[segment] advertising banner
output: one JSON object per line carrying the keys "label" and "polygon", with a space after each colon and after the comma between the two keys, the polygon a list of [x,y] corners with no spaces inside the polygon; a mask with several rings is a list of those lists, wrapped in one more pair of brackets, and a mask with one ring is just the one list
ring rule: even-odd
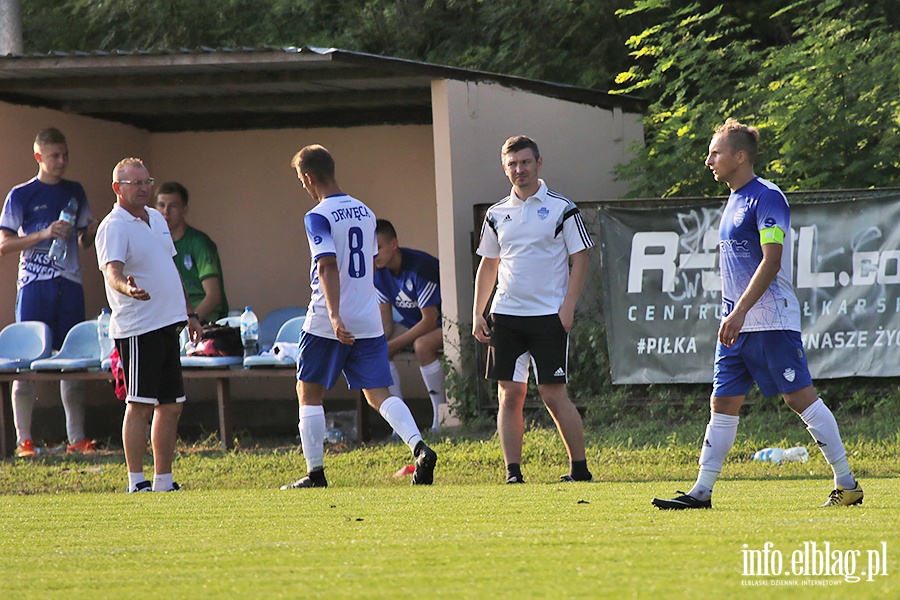
{"label": "advertising banner", "polygon": [[[718,269],[718,227],[723,203],[644,209],[600,207],[600,237],[604,304],[613,382],[619,384],[711,382],[718,324],[721,317],[721,287]],[[890,198],[792,204],[792,246],[793,279],[801,310],[802,335],[813,379],[859,376],[900,376],[900,194]]]}

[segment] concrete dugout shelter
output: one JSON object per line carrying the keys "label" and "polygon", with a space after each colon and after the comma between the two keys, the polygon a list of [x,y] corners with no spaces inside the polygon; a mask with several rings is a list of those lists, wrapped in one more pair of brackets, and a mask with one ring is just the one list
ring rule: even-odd
{"label": "concrete dugout shelter", "polygon": [[[84,184],[96,220],[106,215],[115,199],[110,187],[112,167],[124,156],[142,157],[156,181],[178,180],[191,191],[189,223],[209,233],[219,246],[231,308],[252,305],[260,317],[279,306],[309,303],[309,254],[301,217],[312,205],[289,163],[294,153],[306,144],[321,143],[333,151],[342,187],[395,224],[402,244],[431,252],[440,258],[444,315],[449,322],[470,323],[473,288],[472,242],[481,224],[473,224],[472,205],[498,200],[510,190],[500,164],[500,148],[507,136],[524,133],[538,140],[544,157],[543,175],[553,187],[577,202],[621,196],[628,186],[613,179],[613,166],[625,160],[629,145],[643,140],[641,100],[587,89],[339,50],[294,47],[137,52],[77,53],[0,57],[0,186],[3,192],[37,174],[31,146],[37,130],[54,125],[67,135],[70,153],[68,177]],[[88,317],[107,304],[94,252],[81,253]],[[14,321],[16,257],[0,259],[0,324]],[[420,383],[417,374],[406,382],[409,390]]]}

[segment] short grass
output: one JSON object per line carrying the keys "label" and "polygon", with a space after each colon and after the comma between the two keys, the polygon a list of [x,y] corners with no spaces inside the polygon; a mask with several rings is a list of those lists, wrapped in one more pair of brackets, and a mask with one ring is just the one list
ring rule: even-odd
{"label": "short grass", "polygon": [[[239,439],[240,450],[226,453],[215,449],[214,439],[180,446],[175,471],[184,493],[125,495],[122,453],[114,447],[96,456],[74,459],[51,453],[36,460],[0,462],[0,516],[0,598],[144,597],[363,598],[613,598],[757,597],[876,598],[900,597],[898,562],[900,442],[896,417],[888,414],[840,418],[851,463],[867,490],[864,506],[833,510],[818,509],[831,487],[828,467],[795,417],[778,413],[743,418],[738,441],[715,493],[713,511],[657,512],[649,500],[691,485],[704,415],[672,425],[650,424],[638,418],[602,428],[589,427],[588,448],[595,484],[560,484],[555,481],[566,469],[565,454],[554,431],[535,425],[526,432],[524,470],[529,485],[501,486],[503,471],[498,444],[491,432],[443,434],[428,439],[441,456],[434,487],[417,489],[392,474],[410,461],[408,449],[397,443],[334,449],[326,455],[330,489],[281,492],[277,487],[303,474],[304,460],[291,441]],[[745,550],[762,550],[767,541],[781,554],[785,570],[791,568],[792,553],[812,543],[841,553],[842,573],[851,570],[848,558],[860,552],[852,570],[863,579],[854,583],[841,576],[806,575],[750,576],[744,573]],[[812,451],[810,463],[777,465],[751,462],[748,455],[763,446],[805,443]],[[868,552],[886,549],[888,574],[866,578]]]}

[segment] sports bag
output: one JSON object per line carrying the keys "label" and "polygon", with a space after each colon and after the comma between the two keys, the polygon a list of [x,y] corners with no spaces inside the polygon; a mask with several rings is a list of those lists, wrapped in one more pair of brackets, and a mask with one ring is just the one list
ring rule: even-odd
{"label": "sports bag", "polygon": [[186,354],[190,356],[207,356],[211,357],[232,356],[243,356],[243,347],[239,328],[214,324],[208,324],[203,327],[201,338],[196,344],[189,344]]}

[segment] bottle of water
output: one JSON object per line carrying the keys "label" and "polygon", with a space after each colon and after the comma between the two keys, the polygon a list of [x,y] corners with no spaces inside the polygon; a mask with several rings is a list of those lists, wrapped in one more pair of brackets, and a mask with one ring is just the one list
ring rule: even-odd
{"label": "bottle of water", "polygon": [[345,436],[344,432],[335,426],[334,420],[331,416],[326,416],[326,428],[324,442],[331,445],[338,445],[343,443],[345,439]]}
{"label": "bottle of water", "polygon": [[109,357],[115,346],[114,340],[109,336],[109,332],[111,317],[110,310],[104,306],[98,318],[98,339],[100,347],[100,356],[101,362]]}
{"label": "bottle of water", "polygon": [[345,435],[343,431],[333,427],[331,427],[326,429],[324,440],[326,444],[327,443],[331,445],[339,445],[345,442]]}
{"label": "bottle of water", "polygon": [[257,317],[250,306],[246,306],[240,318],[240,332],[244,350],[244,357],[255,356],[258,354],[258,342],[259,322]]}
{"label": "bottle of water", "polygon": [[751,458],[753,460],[765,462],[773,462],[777,464],[784,462],[807,462],[809,457],[807,449],[802,446],[787,449],[777,448],[765,448],[755,453]]}
{"label": "bottle of water", "polygon": [[[54,238],[49,253],[49,257],[53,263],[61,263],[67,257],[68,238],[64,239]],[[76,222],[78,206],[77,202],[74,198],[69,201],[67,205],[60,213],[59,219],[68,222],[74,228]]]}
{"label": "bottle of water", "polygon": [[793,448],[785,449],[783,457],[783,461],[790,462],[799,462],[806,463],[809,459],[809,454],[807,449],[801,445]]}

